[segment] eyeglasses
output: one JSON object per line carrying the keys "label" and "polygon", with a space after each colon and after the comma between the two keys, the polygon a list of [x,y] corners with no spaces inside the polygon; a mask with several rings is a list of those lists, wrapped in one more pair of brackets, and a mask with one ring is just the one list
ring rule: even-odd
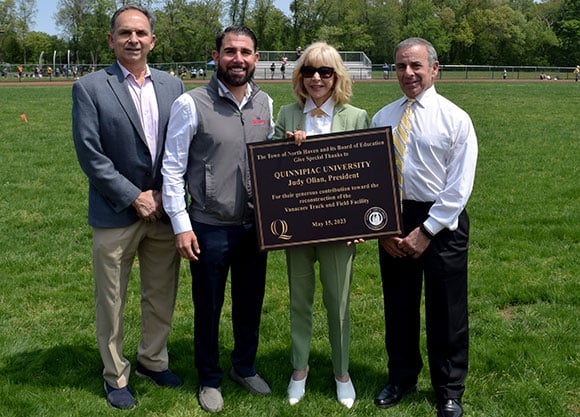
{"label": "eyeglasses", "polygon": [[301,73],[304,78],[310,78],[314,77],[314,74],[317,73],[319,74],[320,78],[325,79],[331,78],[334,73],[334,69],[330,67],[324,66],[316,68],[311,66],[302,66],[300,70]]}

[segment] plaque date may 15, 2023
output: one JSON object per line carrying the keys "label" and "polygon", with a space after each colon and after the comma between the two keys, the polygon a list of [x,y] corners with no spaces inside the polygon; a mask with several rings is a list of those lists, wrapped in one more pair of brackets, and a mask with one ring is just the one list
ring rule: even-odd
{"label": "plaque date may 15, 2023", "polygon": [[328,219],[321,221],[313,221],[312,223],[312,227],[327,227],[343,225],[347,224],[347,219],[345,218],[336,218],[334,219]]}

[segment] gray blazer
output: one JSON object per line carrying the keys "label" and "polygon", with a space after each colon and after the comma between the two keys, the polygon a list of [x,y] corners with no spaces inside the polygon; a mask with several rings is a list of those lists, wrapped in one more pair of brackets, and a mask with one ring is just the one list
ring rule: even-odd
{"label": "gray blazer", "polygon": [[184,84],[179,79],[161,71],[151,69],[152,77],[159,109],[158,136],[160,140],[157,149],[156,165],[152,168],[152,159],[140,120],[119,65],[115,63],[110,67],[82,77],[73,85],[72,94],[73,99],[72,116],[73,137],[79,163],[89,180],[89,192],[88,223],[94,227],[126,227],[138,221],[138,216],[131,204],[143,190],[161,190],[162,181],[161,170],[162,156],[171,106],[174,100],[185,91]]}

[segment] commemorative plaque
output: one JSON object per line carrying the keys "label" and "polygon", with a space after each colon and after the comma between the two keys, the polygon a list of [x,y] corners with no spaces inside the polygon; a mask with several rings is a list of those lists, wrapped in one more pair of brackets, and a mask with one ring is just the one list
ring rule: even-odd
{"label": "commemorative plaque", "polygon": [[390,127],[376,128],[323,135],[309,136],[300,147],[291,141],[281,140],[247,144],[255,205],[259,244],[261,250],[272,250],[301,245],[358,239],[369,239],[400,234],[401,230],[399,193],[396,181],[396,169]]}

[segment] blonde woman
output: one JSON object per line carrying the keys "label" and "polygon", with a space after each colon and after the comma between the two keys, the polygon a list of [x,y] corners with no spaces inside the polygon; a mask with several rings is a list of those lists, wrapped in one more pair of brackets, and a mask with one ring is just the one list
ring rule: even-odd
{"label": "blonde woman", "polygon": [[[350,323],[349,308],[350,286],[353,274],[352,269],[356,246],[343,242],[338,242],[286,249],[290,296],[291,342],[291,362],[294,370],[288,388],[289,401],[292,406],[304,397],[306,381],[309,371],[308,363],[312,333],[312,310],[316,284],[315,263],[319,262],[320,278],[323,290],[323,301],[326,308],[337,398],[340,403],[351,409],[356,397],[355,390],[348,371],[349,362]],[[352,82],[339,54],[335,48],[324,42],[317,42],[308,47],[298,60],[292,76],[293,90],[296,99],[295,103],[281,107],[276,125],[275,138],[293,139],[299,146],[310,135],[369,128],[369,118],[366,111],[348,104],[352,94]]]}

